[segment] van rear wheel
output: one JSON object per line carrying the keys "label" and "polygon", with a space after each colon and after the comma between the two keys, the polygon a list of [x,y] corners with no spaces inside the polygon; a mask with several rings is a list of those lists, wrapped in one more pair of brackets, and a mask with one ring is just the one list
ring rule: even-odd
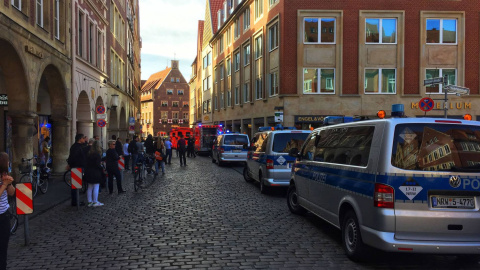
{"label": "van rear wheel", "polygon": [[342,222],[341,232],[342,238],[342,245],[348,258],[354,261],[360,261],[366,259],[367,251],[368,247],[364,244],[361,235],[360,226],[358,220],[354,211],[350,210],[345,215]]}
{"label": "van rear wheel", "polygon": [[293,213],[298,215],[302,215],[306,213],[306,211],[303,207],[299,205],[298,200],[298,195],[296,190],[296,186],[292,184],[292,185],[289,186],[287,193],[287,203],[289,210]]}
{"label": "van rear wheel", "polygon": [[264,184],[264,182],[261,172],[259,175],[260,190],[261,194],[267,194],[269,190],[269,187]]}

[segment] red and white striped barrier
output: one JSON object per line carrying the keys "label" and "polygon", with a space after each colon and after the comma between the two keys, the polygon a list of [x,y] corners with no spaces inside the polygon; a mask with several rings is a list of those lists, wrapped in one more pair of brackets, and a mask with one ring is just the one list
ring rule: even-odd
{"label": "red and white striped barrier", "polygon": [[119,170],[124,170],[125,168],[125,163],[124,158],[122,155],[118,161],[118,166]]}
{"label": "red and white striped barrier", "polygon": [[16,184],[16,207],[17,205],[16,211],[18,215],[24,215],[33,213],[33,203],[32,188],[32,184],[30,183],[20,183]]}
{"label": "red and white striped barrier", "polygon": [[71,185],[72,189],[81,189],[82,187],[82,168],[72,168],[71,171]]}

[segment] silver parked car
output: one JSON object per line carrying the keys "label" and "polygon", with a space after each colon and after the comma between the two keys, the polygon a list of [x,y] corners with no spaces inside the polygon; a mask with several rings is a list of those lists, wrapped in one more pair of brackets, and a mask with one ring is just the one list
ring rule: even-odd
{"label": "silver parked car", "polygon": [[302,148],[292,150],[291,155],[297,158],[293,167],[287,198],[289,209],[299,215],[307,210],[341,229],[342,243],[347,256],[354,260],[362,259],[371,247],[391,252],[447,254],[460,254],[465,258],[479,260],[480,253],[480,122],[448,119],[420,118],[390,118],[392,119],[373,120],[327,126],[315,129],[305,142]]}

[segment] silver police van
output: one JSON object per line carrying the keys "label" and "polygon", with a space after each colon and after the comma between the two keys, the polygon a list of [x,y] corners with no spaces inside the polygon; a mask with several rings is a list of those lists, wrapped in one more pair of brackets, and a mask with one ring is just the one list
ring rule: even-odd
{"label": "silver police van", "polygon": [[464,258],[479,260],[480,250],[480,122],[448,119],[424,118],[390,118],[333,125],[315,129],[301,148],[292,150],[290,154],[297,158],[293,166],[287,201],[290,211],[300,215],[307,210],[337,227],[341,230],[342,244],[347,256],[353,260],[361,260],[371,246],[389,252],[403,252],[465,255]]}
{"label": "silver police van", "polygon": [[217,136],[213,143],[211,156],[213,163],[218,162],[219,167],[226,162],[245,162],[247,158],[248,148],[249,144],[249,140],[248,135],[244,134],[236,133],[225,133]]}
{"label": "silver police van", "polygon": [[252,141],[253,145],[248,153],[247,161],[243,172],[244,178],[247,182],[257,181],[260,185],[260,189],[261,193],[266,193],[270,187],[279,187],[281,186],[288,187],[290,179],[291,168],[295,158],[288,155],[290,149],[300,147],[311,132],[310,130],[296,130],[293,128],[285,128],[280,125],[272,129],[271,127],[259,128],[260,132],[256,133]]}

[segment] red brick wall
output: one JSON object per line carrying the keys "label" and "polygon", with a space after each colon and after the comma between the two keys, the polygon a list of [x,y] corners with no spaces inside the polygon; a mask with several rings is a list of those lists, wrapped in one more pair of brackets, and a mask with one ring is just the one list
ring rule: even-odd
{"label": "red brick wall", "polygon": [[282,0],[285,6],[282,12],[283,17],[280,28],[281,62],[281,71],[280,78],[281,92],[287,94],[295,94],[297,85],[297,60],[296,45],[298,33],[297,28],[297,10],[302,9],[329,10],[344,10],[343,25],[343,94],[358,94],[358,52],[359,10],[405,10],[405,73],[404,88],[405,94],[419,94],[419,81],[424,79],[419,77],[420,35],[420,11],[425,10],[452,11],[465,11],[465,86],[471,88],[471,94],[479,94],[479,29],[480,19],[479,15],[480,1],[469,1],[421,0],[397,0],[393,1],[377,0],[362,1],[334,0]]}

